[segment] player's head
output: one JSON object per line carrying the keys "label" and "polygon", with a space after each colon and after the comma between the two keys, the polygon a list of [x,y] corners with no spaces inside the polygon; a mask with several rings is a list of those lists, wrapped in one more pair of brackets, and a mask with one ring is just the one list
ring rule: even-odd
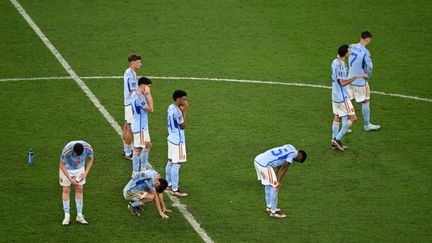
{"label": "player's head", "polygon": [[83,151],[84,151],[84,147],[83,144],[79,143],[77,143],[73,146],[73,150],[75,154],[79,156],[82,155]]}
{"label": "player's head", "polygon": [[338,53],[339,57],[346,57],[348,55],[349,51],[349,46],[346,44],[341,45],[338,49]]}
{"label": "player's head", "polygon": [[307,155],[305,151],[303,150],[299,150],[296,152],[298,152],[297,156],[294,159],[294,160],[299,162],[302,163],[307,159]]}
{"label": "player's head", "polygon": [[138,86],[141,86],[146,85],[151,86],[152,82],[149,78],[142,76],[144,77],[139,78],[138,82]]}
{"label": "player's head", "polygon": [[137,54],[130,54],[128,57],[128,61],[130,65],[131,68],[135,69],[135,70],[140,68],[141,64],[141,56]]}
{"label": "player's head", "polygon": [[372,38],[372,34],[368,31],[364,31],[363,33],[362,31],[360,38],[361,36],[361,42],[362,42],[366,45],[370,43]]}
{"label": "player's head", "polygon": [[168,186],[168,184],[167,180],[163,178],[159,178],[155,184],[156,190],[158,193],[162,193]]}
{"label": "player's head", "polygon": [[184,105],[184,104],[187,100],[187,93],[185,91],[181,90],[175,90],[173,94],[173,99],[177,105]]}

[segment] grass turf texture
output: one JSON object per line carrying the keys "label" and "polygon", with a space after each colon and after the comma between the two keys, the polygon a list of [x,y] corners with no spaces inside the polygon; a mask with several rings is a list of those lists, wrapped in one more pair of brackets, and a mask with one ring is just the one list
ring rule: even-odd
{"label": "grass turf texture", "polygon": [[[156,111],[149,119],[153,145],[150,160],[159,171],[163,171],[166,154],[165,112],[173,89],[183,88],[189,92],[191,106],[187,131],[189,163],[181,170],[181,186],[192,195],[181,199],[214,241],[258,241],[279,239],[281,235],[291,241],[430,241],[431,213],[431,159],[432,129],[425,114],[432,112],[431,103],[372,95],[372,121],[383,124],[383,129],[375,133],[361,132],[361,118],[344,141],[351,147],[347,153],[336,153],[328,147],[332,116],[329,90],[264,85],[154,80],[153,92]],[[330,63],[338,46],[344,42],[353,43],[361,30],[368,29],[375,34],[370,48],[376,69],[371,84],[373,90],[430,97],[430,64],[425,53],[430,53],[430,3],[367,2],[367,8],[360,8],[364,2],[350,3],[351,8],[360,10],[338,15],[341,2],[306,3],[301,1],[290,4],[253,2],[194,2],[186,5],[176,2],[138,4],[134,2],[104,4],[100,2],[38,1],[21,1],[24,7],[79,75],[121,75],[126,67],[125,56],[132,51],[143,53],[144,65],[139,75],[203,76],[296,81],[329,85]],[[118,136],[78,87],[70,80],[0,83],[1,93],[0,145],[2,209],[1,234],[4,240],[99,241],[137,241],[145,237],[167,241],[197,241],[201,240],[177,210],[167,222],[159,220],[152,205],[141,218],[130,216],[120,191],[127,182],[131,167],[120,156],[121,143]],[[65,75],[64,71],[8,1],[1,1],[0,5],[2,13],[0,26],[8,34],[0,36],[2,48],[0,71],[2,77],[20,77]],[[84,212],[91,224],[87,228],[72,224],[69,229],[61,227],[62,212],[58,176],[58,156],[65,142],[81,137],[94,145],[96,156],[94,167],[88,179]],[[264,214],[264,190],[256,181],[252,162],[257,153],[288,142],[309,152],[307,164],[290,167],[279,196],[280,206],[287,210],[289,218],[285,220],[270,219]],[[123,117],[121,80],[84,80],[120,124]],[[26,165],[26,150],[31,147],[35,150],[35,166]],[[72,216],[76,208],[71,202]]]}

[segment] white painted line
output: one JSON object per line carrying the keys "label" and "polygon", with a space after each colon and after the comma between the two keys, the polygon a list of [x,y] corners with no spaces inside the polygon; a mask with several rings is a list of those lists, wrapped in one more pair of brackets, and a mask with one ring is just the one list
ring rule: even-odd
{"label": "white painted line", "polygon": [[[70,76],[78,85],[93,103],[96,107],[102,114],[105,118],[118,134],[121,138],[122,134],[122,130],[114,119],[91,91],[82,80],[70,66],[68,63],[54,46],[49,40],[26,12],[24,8],[15,0],[10,0],[11,2],[22,16],[43,42],[61,64]],[[173,206],[176,206],[182,214],[192,226],[194,229],[205,242],[213,242],[211,238],[207,234],[200,226],[191,213],[187,210],[186,205],[181,204],[177,198],[170,196],[166,191],[166,193],[173,202]]]}
{"label": "white painted line", "polygon": [[[270,81],[258,80],[248,80],[242,79],[220,78],[196,77],[175,77],[153,76],[148,77],[153,79],[170,80],[190,80],[213,81],[227,82],[248,83],[259,84],[280,85],[291,86],[316,88],[331,89],[330,86],[319,85],[291,82]],[[389,93],[378,91],[371,91],[372,93],[385,96],[398,97],[400,98],[416,100],[428,102],[432,102],[432,99],[415,96],[412,96],[400,94]],[[38,78],[37,77],[33,78],[8,78],[0,79],[0,82],[5,81],[19,81],[36,80],[67,79],[71,79],[71,77],[42,77]],[[86,77],[81,77],[81,79],[122,79],[122,76],[88,76]]]}

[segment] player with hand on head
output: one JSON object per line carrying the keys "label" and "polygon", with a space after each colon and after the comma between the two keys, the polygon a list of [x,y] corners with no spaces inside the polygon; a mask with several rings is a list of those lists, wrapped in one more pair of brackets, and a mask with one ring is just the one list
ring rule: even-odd
{"label": "player with hand on head", "polygon": [[[281,209],[277,208],[278,198],[278,192],[281,187],[281,181],[288,170],[288,167],[295,161],[302,163],[306,160],[307,156],[306,152],[302,150],[298,150],[293,146],[288,144],[268,150],[258,155],[255,159],[254,164],[258,179],[265,188],[266,210],[272,218],[284,218],[287,216],[281,213]],[[276,168],[277,172],[274,172]]]}
{"label": "player with hand on head", "polygon": [[172,190],[171,195],[183,197],[188,195],[188,194],[179,190],[179,171],[182,164],[186,162],[186,153],[185,134],[184,130],[186,127],[186,115],[189,105],[187,101],[187,93],[182,90],[177,90],[173,92],[173,97],[174,103],[168,106],[167,115],[168,137],[167,136],[168,150],[168,160],[166,166],[166,176],[168,183],[170,189]]}
{"label": "player with hand on head", "polygon": [[129,65],[130,67],[125,71],[124,76],[124,97],[125,121],[123,129],[123,135],[122,133],[124,148],[124,157],[129,160],[132,160],[132,151],[131,147],[132,145],[132,134],[131,127],[132,111],[130,99],[132,93],[137,89],[137,85],[138,79],[136,72],[141,66],[141,57],[137,54],[131,54],[128,58]]}
{"label": "player with hand on head", "polygon": [[360,42],[356,44],[352,44],[350,47],[350,53],[348,62],[349,64],[349,70],[348,77],[351,78],[356,76],[360,74],[367,74],[366,77],[359,78],[354,81],[350,84],[350,96],[351,100],[355,98],[355,101],[362,104],[362,113],[364,121],[364,130],[367,131],[378,130],[380,127],[380,125],[375,125],[370,123],[370,94],[369,81],[371,77],[373,66],[370,53],[366,46],[371,43],[372,35],[370,32],[366,31],[361,33],[361,37]]}
{"label": "player with hand on head", "polygon": [[172,211],[167,209],[164,202],[163,196],[163,192],[167,187],[168,184],[166,180],[160,177],[160,175],[154,170],[146,170],[138,173],[131,179],[125,187],[123,191],[124,198],[130,202],[128,208],[133,215],[140,216],[142,209],[139,207],[148,204],[154,201],[158,212],[162,219],[166,219],[170,217],[166,214]]}
{"label": "player with hand on head", "polygon": [[[62,196],[64,213],[65,214],[62,225],[67,226],[70,222],[70,185],[73,184],[75,191],[75,199],[77,210],[77,216],[76,221],[81,224],[88,224],[82,213],[83,209],[83,187],[86,182],[87,176],[93,164],[94,156],[93,148],[86,141],[70,141],[64,148],[61,154],[59,169],[59,180],[60,184],[63,188]],[[86,167],[86,158],[90,159],[89,160]]]}
{"label": "player with hand on head", "polygon": [[133,168],[132,177],[140,170],[146,170],[147,168],[148,156],[152,146],[149,133],[148,120],[148,113],[154,111],[153,104],[153,99],[150,91],[151,87],[152,81],[146,77],[141,77],[138,81],[138,87],[137,91],[132,94],[131,99],[132,114],[131,125],[133,136],[133,140],[134,148],[132,160],[133,164]]}
{"label": "player with hand on head", "polygon": [[[347,78],[347,69],[345,65],[345,60],[349,53],[349,46],[345,44],[338,48],[338,54],[337,58],[333,60],[331,68],[332,68],[332,104],[334,116],[332,127],[332,140],[331,142],[333,147],[341,151],[343,151],[348,148],[342,144],[340,140],[348,132],[351,125],[355,122],[357,118],[355,114],[355,111],[349,98],[348,90],[347,85],[348,85],[356,80],[361,79],[368,78],[367,74],[362,73],[355,76],[351,78]],[[340,122],[343,117],[348,117],[347,122],[343,123],[341,130],[339,132]]]}

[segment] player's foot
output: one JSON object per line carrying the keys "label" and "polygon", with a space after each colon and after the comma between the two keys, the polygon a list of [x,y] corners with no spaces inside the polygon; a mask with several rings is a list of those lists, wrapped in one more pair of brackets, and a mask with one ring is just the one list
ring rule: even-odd
{"label": "player's foot", "polygon": [[343,152],[344,150],[343,146],[341,142],[341,141],[334,139],[332,141],[332,146],[333,146],[338,150]]}
{"label": "player's foot", "polygon": [[269,215],[270,217],[279,218],[286,218],[287,216],[286,215],[279,212],[271,213],[271,211]]}
{"label": "player's foot", "polygon": [[[270,213],[271,212],[271,208],[267,207],[266,210],[266,212]],[[278,209],[277,207],[276,212],[281,212],[282,211],[279,207]]]}
{"label": "player's foot", "polygon": [[365,125],[364,128],[365,131],[371,131],[378,130],[380,127],[380,125],[368,124],[370,125]]}
{"label": "player's foot", "polygon": [[131,203],[129,203],[128,207],[129,211],[133,214],[131,215],[140,216],[140,211],[138,207],[133,207],[132,208]]}
{"label": "player's foot", "polygon": [[83,215],[78,215],[76,218],[76,222],[81,223],[79,224],[87,225],[88,223],[85,219]]}
{"label": "player's foot", "polygon": [[65,216],[62,222],[63,227],[64,226],[68,226],[70,222],[70,215],[69,214],[65,214]]}
{"label": "player's foot", "polygon": [[182,192],[179,190],[175,191],[172,191],[171,194],[173,196],[183,197],[188,196],[188,194],[184,192]]}
{"label": "player's foot", "polygon": [[132,159],[132,153],[128,155],[125,154],[127,153],[123,153],[124,158],[131,161]]}

